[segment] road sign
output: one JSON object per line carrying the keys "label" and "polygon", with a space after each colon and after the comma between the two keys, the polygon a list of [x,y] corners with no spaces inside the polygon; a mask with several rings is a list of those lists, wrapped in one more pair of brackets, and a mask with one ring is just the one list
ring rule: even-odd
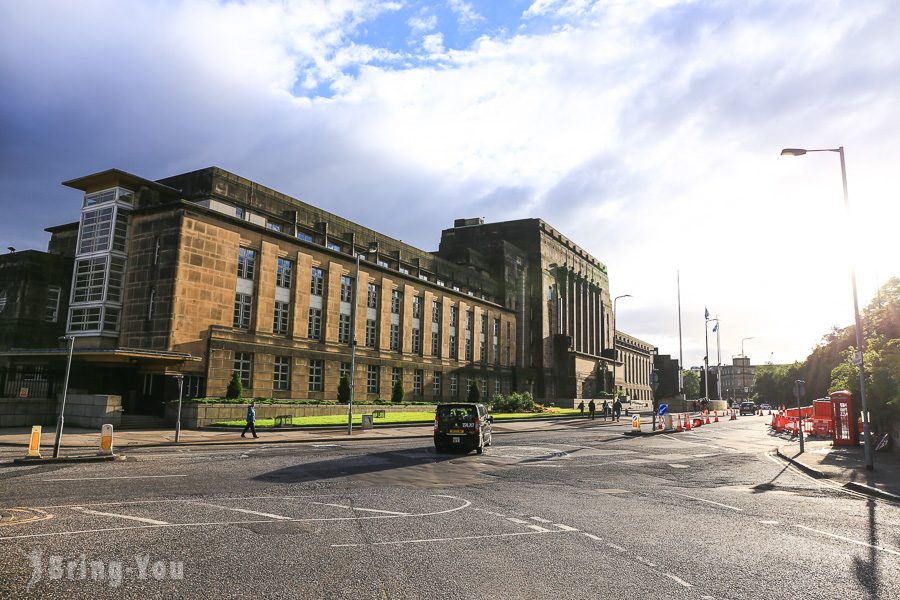
{"label": "road sign", "polygon": [[662,416],[666,414],[668,410],[668,406],[667,404],[664,404],[660,405],[659,410],[658,412],[660,416]]}
{"label": "road sign", "polygon": [[861,351],[857,350],[853,352],[852,360],[852,364],[858,367],[862,365],[863,361],[863,356]]}
{"label": "road sign", "polygon": [[659,376],[657,370],[653,370],[650,375],[650,385],[651,389],[655,392],[658,388],[659,384]]}
{"label": "road sign", "polygon": [[636,431],[639,432],[640,430],[640,416],[637,414],[633,415],[632,416],[632,431]]}

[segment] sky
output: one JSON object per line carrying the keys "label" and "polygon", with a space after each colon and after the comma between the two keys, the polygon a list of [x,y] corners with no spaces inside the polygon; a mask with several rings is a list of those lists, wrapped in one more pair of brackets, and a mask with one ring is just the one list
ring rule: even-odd
{"label": "sky", "polygon": [[[743,352],[755,363],[801,361],[832,327],[853,324],[850,266],[855,264],[861,306],[889,277],[900,275],[898,141],[900,137],[900,4],[894,0],[469,0],[276,0],[5,0],[0,3],[0,189],[0,248],[47,249],[46,227],[78,220],[80,196],[59,182],[113,167],[153,180],[215,165],[424,249],[433,251],[455,218],[482,217],[487,221],[540,217],[608,265],[611,295],[632,295],[618,301],[617,327],[676,357],[679,353],[678,284],[680,278],[684,366],[701,365],[705,353],[704,308],[719,319],[722,363]],[[833,149],[844,146],[851,211],[844,209],[839,155],[832,152],[780,157],[781,148]],[[716,338],[709,325],[710,363],[716,363]]]}

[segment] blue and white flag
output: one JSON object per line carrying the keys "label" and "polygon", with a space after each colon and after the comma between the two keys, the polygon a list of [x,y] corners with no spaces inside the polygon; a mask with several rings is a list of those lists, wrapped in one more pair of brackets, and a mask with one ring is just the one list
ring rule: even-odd
{"label": "blue and white flag", "polygon": [[719,327],[719,323],[717,321],[712,330],[713,332],[717,332],[717,331]]}
{"label": "blue and white flag", "polygon": [[707,308],[705,306],[705,319],[709,320],[709,312]]}

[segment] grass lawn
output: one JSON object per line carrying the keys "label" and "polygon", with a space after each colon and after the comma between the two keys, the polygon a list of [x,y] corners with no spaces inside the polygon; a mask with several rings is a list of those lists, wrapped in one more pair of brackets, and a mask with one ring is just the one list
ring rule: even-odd
{"label": "grass lawn", "polygon": [[[434,421],[434,411],[429,411],[415,412],[386,412],[385,417],[374,419],[376,424],[429,423]],[[577,416],[580,412],[575,409],[551,409],[543,413],[494,413],[493,415],[496,421],[541,418],[559,416]],[[329,415],[325,416],[294,417],[293,426],[334,426],[345,425],[348,421],[346,415]],[[246,424],[245,419],[212,423],[217,427],[238,427],[243,428]],[[256,427],[274,427],[274,417],[266,419],[257,419]],[[361,424],[361,413],[354,412],[353,424]],[[365,414],[371,414],[372,406],[365,406]]]}

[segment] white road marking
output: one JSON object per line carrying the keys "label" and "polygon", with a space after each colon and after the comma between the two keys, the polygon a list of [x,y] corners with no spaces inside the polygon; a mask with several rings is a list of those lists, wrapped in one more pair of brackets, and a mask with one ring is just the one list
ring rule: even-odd
{"label": "white road marking", "polygon": [[878,546],[857,540],[815,529],[801,525],[795,525],[795,527],[844,541],[874,549],[879,550],[898,556],[900,556],[900,551],[889,548],[885,546]]}
{"label": "white road marking", "polygon": [[736,507],[701,498],[684,494],[677,493],[675,492],[671,492],[672,494],[683,497],[719,506],[732,510],[740,512],[743,512],[743,509]]}
{"label": "white road marking", "polygon": [[157,526],[171,525],[167,522],[152,519],[112,513],[96,511],[79,507],[71,507],[71,510],[93,515],[113,517],[118,518],[146,523],[150,525],[159,525]]}
{"label": "white road marking", "polygon": [[670,573],[664,573],[665,576],[669,578],[683,586],[688,588],[693,587],[692,584],[689,583]]}
{"label": "white road marking", "polygon": [[520,519],[512,517],[507,517],[506,519],[512,522],[519,524],[527,524],[527,521]]}
{"label": "white road marking", "polygon": [[292,518],[284,516],[235,507],[231,507],[201,502],[191,502],[193,504],[226,510],[266,517],[278,520],[292,520]]}
{"label": "white road marking", "polygon": [[620,552],[625,552],[626,550],[625,548],[613,543],[606,543],[607,546],[612,548]]}
{"label": "white road marking", "polygon": [[189,475],[183,474],[174,474],[172,475],[155,475],[133,476],[121,476],[99,477],[60,478],[48,479],[42,480],[45,482],[72,481],[99,480],[130,479],[155,478],[169,478],[186,477]]}
{"label": "white road marking", "polygon": [[531,519],[541,523],[551,523],[551,521],[540,517],[534,516],[531,517]]}
{"label": "white road marking", "polygon": [[527,525],[527,527],[536,531],[541,532],[550,532],[551,530],[545,528],[538,525]]}
{"label": "white road marking", "polygon": [[645,565],[649,567],[654,568],[658,566],[658,565],[640,556],[635,556],[635,559]]}
{"label": "white road marking", "polygon": [[770,520],[762,520],[758,522],[761,524],[772,525],[778,525],[780,521]]}
{"label": "white road marking", "polygon": [[599,537],[593,534],[584,532],[586,533],[582,533],[587,537],[596,541],[602,541],[602,538]]}
{"label": "white road marking", "polygon": [[558,528],[562,531],[578,531],[577,529],[563,524],[554,524],[552,525]]}
{"label": "white road marking", "polygon": [[467,536],[444,538],[436,538],[403,540],[363,543],[341,544],[333,544],[330,546],[334,548],[343,547],[357,547],[379,545],[398,545],[420,543],[428,543],[452,541],[463,541],[468,540],[497,538],[547,534],[560,533],[565,533],[561,531],[548,531],[542,532],[535,531],[531,532],[522,532],[502,534],[471,536]]}
{"label": "white road marking", "polygon": [[409,516],[410,513],[365,508],[348,506],[344,505],[329,503],[312,502],[312,504],[335,507],[340,508],[359,511],[371,512],[402,516]]}
{"label": "white road marking", "polygon": [[678,469],[684,469],[688,468],[688,465],[680,464],[669,463],[668,466]]}
{"label": "white road marking", "polygon": [[[38,507],[43,509],[58,508],[69,508],[73,506],[106,506],[127,505],[148,504],[171,503],[190,503],[196,500],[189,498],[183,499],[156,499],[152,500],[148,499],[142,500],[87,503],[64,505],[54,505]],[[330,494],[314,494],[291,496],[273,496],[269,495],[257,496],[226,497],[216,498],[219,500],[257,500],[261,499],[278,500],[283,500],[342,496],[343,494],[335,493]],[[448,496],[439,496],[442,497],[450,497]]]}
{"label": "white road marking", "polygon": [[[136,529],[220,526],[278,522],[328,522],[373,520],[397,518],[413,518],[442,515],[465,509],[471,506],[472,502],[455,496],[435,494],[431,497],[440,497],[463,501],[460,505],[449,509],[428,513],[369,516],[299,518],[281,521],[269,519],[183,523],[164,523],[157,525],[152,524],[139,526],[107,528],[28,534],[0,537],[3,540],[48,537]],[[192,500],[177,500],[107,503],[108,504],[135,504],[161,502],[192,502]],[[288,496],[282,497],[260,496],[255,498],[281,499],[286,498],[303,498],[312,496]],[[84,508],[80,506],[67,505],[68,508]],[[231,498],[237,500],[248,498]],[[111,515],[121,517],[123,515]],[[558,533],[552,531],[548,533]]]}

